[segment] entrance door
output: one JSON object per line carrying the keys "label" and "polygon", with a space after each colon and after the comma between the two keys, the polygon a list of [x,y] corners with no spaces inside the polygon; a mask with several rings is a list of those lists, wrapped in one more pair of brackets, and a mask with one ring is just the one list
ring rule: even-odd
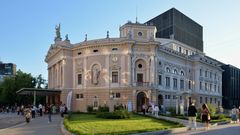
{"label": "entrance door", "polygon": [[164,105],[163,104],[163,97],[160,93],[160,95],[158,95],[158,106]]}
{"label": "entrance door", "polygon": [[141,112],[142,110],[142,106],[144,103],[147,107],[148,100],[145,93],[144,92],[140,92],[139,94],[138,92],[137,99],[137,112]]}

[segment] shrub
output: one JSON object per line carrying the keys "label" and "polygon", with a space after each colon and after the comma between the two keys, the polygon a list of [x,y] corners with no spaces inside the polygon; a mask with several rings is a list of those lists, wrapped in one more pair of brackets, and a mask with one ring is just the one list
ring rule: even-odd
{"label": "shrub", "polygon": [[168,107],[168,111],[169,111],[171,115],[176,115],[176,109],[174,107],[170,107],[169,109]]}
{"label": "shrub", "polygon": [[111,119],[126,119],[131,117],[131,114],[126,110],[117,110],[113,112],[98,112],[96,116],[96,117],[100,118]]}
{"label": "shrub", "polygon": [[117,110],[121,110],[125,109],[123,105],[121,104],[119,105],[114,105],[114,111]]}
{"label": "shrub", "polygon": [[93,106],[87,106],[87,112],[92,113],[93,111]]}
{"label": "shrub", "polygon": [[215,116],[216,112],[216,107],[215,106],[211,104],[207,104],[210,112],[211,117]]}
{"label": "shrub", "polygon": [[105,105],[106,106],[101,106],[103,107],[99,106],[98,111],[101,112],[109,112],[109,107]]}
{"label": "shrub", "polygon": [[224,119],[225,117],[225,115],[223,114],[219,114],[219,119]]}

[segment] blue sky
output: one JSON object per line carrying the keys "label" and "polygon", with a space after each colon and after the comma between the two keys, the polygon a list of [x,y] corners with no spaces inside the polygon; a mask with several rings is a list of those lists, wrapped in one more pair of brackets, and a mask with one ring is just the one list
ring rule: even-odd
{"label": "blue sky", "polygon": [[127,22],[128,20],[135,21],[137,8],[138,22],[143,23],[171,8],[174,7],[203,26],[204,48],[205,53],[209,56],[225,63],[233,65],[240,68],[239,54],[240,48],[240,1],[234,0],[198,0],[200,1],[192,0],[100,0],[31,0],[2,0],[0,4],[0,60],[7,63],[15,63],[18,69],[36,76],[41,73],[47,80],[47,65],[44,61],[45,56],[50,46],[53,42],[55,35],[55,25],[61,22],[61,34],[63,38],[67,33],[72,43],[77,43],[83,41],[86,33],[89,39],[105,38],[107,29],[110,31],[110,37],[119,37],[119,26]]}

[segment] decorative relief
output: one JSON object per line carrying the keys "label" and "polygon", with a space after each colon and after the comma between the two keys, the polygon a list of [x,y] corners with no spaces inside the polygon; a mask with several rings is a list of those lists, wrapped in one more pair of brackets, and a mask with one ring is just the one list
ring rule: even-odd
{"label": "decorative relief", "polygon": [[149,47],[143,46],[136,46],[132,49],[135,51],[146,52],[150,52],[151,51]]}
{"label": "decorative relief", "polygon": [[92,66],[92,83],[95,85],[97,85],[99,81],[100,70],[100,66],[97,64],[96,64]]}

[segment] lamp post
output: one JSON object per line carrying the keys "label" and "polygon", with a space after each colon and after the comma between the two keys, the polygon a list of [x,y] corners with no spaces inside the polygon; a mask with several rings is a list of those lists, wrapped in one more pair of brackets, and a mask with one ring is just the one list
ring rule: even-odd
{"label": "lamp post", "polygon": [[176,100],[175,98],[176,102],[176,114],[179,114],[179,111],[178,106],[179,108],[178,103],[178,95],[176,95]]}
{"label": "lamp post", "polygon": [[113,104],[113,94],[112,90],[110,91],[109,100],[110,104],[109,111],[112,112],[114,111]]}

